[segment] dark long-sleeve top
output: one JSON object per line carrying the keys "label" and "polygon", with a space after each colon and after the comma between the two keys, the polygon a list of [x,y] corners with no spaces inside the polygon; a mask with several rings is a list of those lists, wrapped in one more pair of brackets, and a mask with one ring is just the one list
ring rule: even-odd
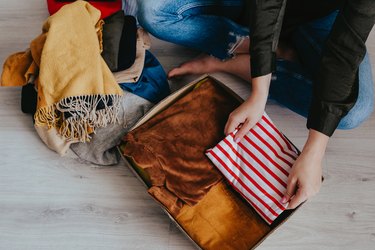
{"label": "dark long-sleeve top", "polygon": [[318,70],[314,80],[314,89],[313,98],[307,122],[307,127],[331,136],[341,120],[355,104],[358,94],[358,68],[366,52],[365,43],[375,21],[375,0],[251,0],[250,12],[250,31],[251,43],[250,47],[251,63],[251,73],[253,78],[269,74],[275,70],[275,56],[281,30],[286,30],[304,22],[327,15],[335,9],[340,10],[325,45]]}

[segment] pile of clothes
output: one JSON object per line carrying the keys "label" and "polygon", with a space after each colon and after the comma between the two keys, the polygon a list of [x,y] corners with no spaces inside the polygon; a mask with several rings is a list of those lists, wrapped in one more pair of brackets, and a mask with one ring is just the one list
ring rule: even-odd
{"label": "pile of clothes", "polygon": [[147,33],[137,26],[135,17],[124,14],[121,1],[114,1],[112,5],[103,12],[87,1],[76,1],[57,5],[55,1],[48,1],[51,15],[44,23],[41,34],[33,40],[27,50],[9,56],[4,64],[0,82],[2,86],[22,86],[21,108],[23,112],[32,114],[36,131],[45,144],[51,149],[63,156],[71,148],[80,158],[96,164],[105,165],[115,164],[120,160],[115,148],[124,134],[156,103],[171,93],[165,72],[159,62],[148,50],[150,46],[150,39]]}

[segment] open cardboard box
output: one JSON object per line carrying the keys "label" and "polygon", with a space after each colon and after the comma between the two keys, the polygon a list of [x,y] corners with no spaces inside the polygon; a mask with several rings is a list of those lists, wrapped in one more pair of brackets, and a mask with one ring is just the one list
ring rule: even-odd
{"label": "open cardboard box", "polygon": [[[241,98],[223,83],[219,80],[213,76],[209,75],[204,75],[199,78],[188,84],[168,97],[163,100],[148,112],[143,118],[139,120],[131,130],[131,131],[140,126],[161,112],[166,109],[174,103],[180,98],[184,96],[194,89],[198,85],[203,82],[208,78],[214,81],[222,87],[226,91],[236,99],[241,102],[244,100]],[[271,234],[287,220],[296,210],[287,210],[282,213],[270,226],[271,230],[262,237],[251,249],[255,248],[260,244]],[[144,184],[146,188],[150,187],[146,180],[145,175],[136,168],[134,163],[131,158],[123,156],[122,151],[122,144],[118,148],[123,158],[125,163],[139,180]],[[157,199],[150,195],[161,206],[163,210],[183,233],[184,233],[186,237],[190,239],[193,244],[199,249],[201,248],[190,236],[185,230],[168,211],[164,207]]]}

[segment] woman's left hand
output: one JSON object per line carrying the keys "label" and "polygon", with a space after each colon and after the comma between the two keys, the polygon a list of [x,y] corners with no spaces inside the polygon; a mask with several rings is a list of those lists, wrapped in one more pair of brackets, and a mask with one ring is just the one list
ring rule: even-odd
{"label": "woman's left hand", "polygon": [[300,204],[318,193],[320,189],[322,180],[322,161],[327,143],[328,143],[328,137],[321,133],[314,130],[310,130],[309,137],[300,156],[296,160],[288,177],[287,190],[282,199],[281,202],[285,204],[289,201],[288,209],[293,209],[300,205]]}

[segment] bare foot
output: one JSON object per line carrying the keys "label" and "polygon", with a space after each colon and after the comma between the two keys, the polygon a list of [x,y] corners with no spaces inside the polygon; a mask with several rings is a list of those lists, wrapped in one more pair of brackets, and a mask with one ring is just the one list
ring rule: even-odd
{"label": "bare foot", "polygon": [[204,54],[190,61],[188,61],[173,69],[168,73],[168,78],[171,78],[185,75],[190,74],[197,74],[210,73],[214,72],[219,71],[223,62],[216,58],[208,55]]}

